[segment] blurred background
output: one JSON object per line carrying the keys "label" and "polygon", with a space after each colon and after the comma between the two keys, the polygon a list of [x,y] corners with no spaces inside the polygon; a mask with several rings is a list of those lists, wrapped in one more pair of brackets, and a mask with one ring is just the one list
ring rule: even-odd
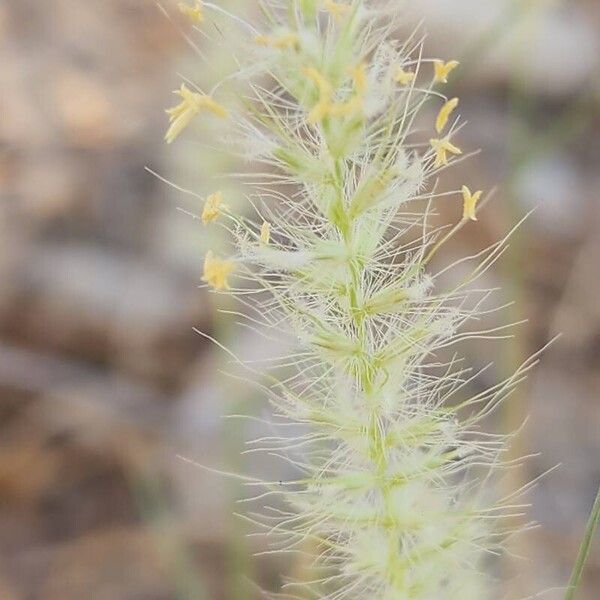
{"label": "blurred background", "polygon": [[[234,482],[205,472],[177,458],[178,454],[228,471],[251,472],[257,458],[239,456],[250,427],[221,419],[227,413],[259,414],[266,410],[262,397],[218,373],[227,360],[192,329],[207,331],[241,354],[265,343],[218,315],[214,300],[198,289],[206,240],[203,228],[176,209],[197,210],[198,205],[145,171],[145,166],[201,194],[212,189],[211,172],[232,166],[194,142],[202,131],[190,132],[170,149],[163,144],[165,114],[180,73],[202,80],[203,68],[184,39],[185,25],[164,0],[173,22],[151,0],[0,0],[0,600],[164,600],[245,599],[258,597],[251,581],[274,590],[282,575],[302,568],[282,558],[250,558],[265,542],[246,536],[252,529],[232,516],[240,491]],[[500,416],[500,428],[515,427],[528,417],[517,451],[534,455],[512,484],[528,481],[560,463],[530,494],[531,517],[541,524],[510,547],[520,558],[504,566],[508,597],[563,598],[556,588],[566,583],[600,477],[600,112],[600,3],[596,0],[419,0],[412,9],[407,31],[423,17],[428,35],[426,54],[462,60],[450,92],[461,96],[461,113],[470,123],[460,134],[463,147],[482,148],[484,152],[448,173],[444,186],[455,189],[467,180],[475,188],[499,190],[477,226],[468,227],[450,252],[457,255],[495,241],[532,208],[538,207],[514,237],[509,252],[485,282],[517,302],[508,318],[528,320],[513,340],[466,347],[467,358],[477,367],[494,360],[492,383],[559,332],[563,334]],[[580,600],[600,599],[600,548],[596,539]],[[253,0],[231,0],[237,10],[254,10]]]}

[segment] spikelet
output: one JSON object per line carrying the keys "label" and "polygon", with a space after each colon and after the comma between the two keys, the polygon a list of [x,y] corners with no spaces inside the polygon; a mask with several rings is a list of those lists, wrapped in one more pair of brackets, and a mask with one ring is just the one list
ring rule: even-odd
{"label": "spikelet", "polygon": [[[236,77],[242,85],[249,76],[252,101],[228,106],[227,138],[235,137],[235,147],[254,147],[257,185],[248,182],[249,202],[257,210],[255,218],[220,211],[220,195],[206,205],[206,223],[227,228],[235,248],[228,259],[206,256],[204,282],[239,298],[253,326],[261,321],[265,335],[291,337],[298,346],[267,379],[276,435],[257,441],[257,449],[282,456],[294,466],[295,478],[284,482],[256,482],[259,498],[270,498],[273,507],[252,520],[266,531],[277,549],[315,554],[312,581],[289,582],[289,597],[374,600],[483,600],[494,595],[483,564],[488,555],[501,549],[504,519],[519,509],[493,499],[493,473],[501,464],[507,441],[501,436],[481,433],[480,423],[508,396],[532,364],[528,361],[512,377],[486,390],[471,392],[472,372],[456,359],[444,358],[443,350],[481,333],[462,329],[478,318],[481,304],[490,295],[473,285],[501,253],[504,240],[493,246],[468,276],[449,289],[436,289],[430,261],[451,235],[430,225],[434,174],[462,152],[452,131],[423,145],[416,122],[421,105],[440,96],[438,89],[458,63],[434,61],[435,77],[429,78],[419,59],[421,48],[387,39],[395,27],[392,12],[375,1],[274,0],[265,3],[268,23],[249,25],[233,19],[246,39],[238,57],[241,68]],[[475,206],[482,194],[465,187],[455,194],[456,220],[452,235],[475,218]],[[450,99],[430,126],[431,135],[442,134],[459,99]],[[171,116],[196,114],[208,99],[182,95],[186,103]],[[503,328],[482,333],[491,338]]]}

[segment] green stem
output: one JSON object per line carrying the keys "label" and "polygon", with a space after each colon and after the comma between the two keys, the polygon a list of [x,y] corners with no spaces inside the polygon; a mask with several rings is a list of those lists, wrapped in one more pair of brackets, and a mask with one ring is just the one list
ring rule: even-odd
{"label": "green stem", "polygon": [[580,546],[577,558],[569,583],[568,589],[564,600],[573,600],[581,582],[583,573],[590,551],[595,532],[600,521],[600,486],[599,488],[596,497],[588,522],[583,540]]}
{"label": "green stem", "polygon": [[[382,523],[393,522],[391,490],[387,480],[388,464],[385,448],[386,441],[379,426],[379,419],[381,410],[377,403],[372,401],[371,397],[374,393],[375,369],[365,368],[358,375],[358,384],[369,404],[371,413],[369,425],[365,432],[372,461],[377,473],[377,479],[381,484],[380,491],[382,495],[384,510],[382,517]],[[350,309],[350,316],[356,327],[356,332],[363,350],[367,350],[367,332],[364,321],[362,285],[361,281],[362,275],[361,268],[354,264],[349,265],[350,275],[347,293]],[[403,595],[407,593],[404,572],[397,569],[397,558],[400,536],[395,526],[389,526],[386,531],[390,566],[389,571],[391,575],[388,580],[389,585]],[[347,206],[344,201],[343,182],[344,170],[342,162],[338,160],[336,166],[336,185],[338,195],[346,210]],[[351,248],[354,231],[353,220],[347,212],[348,221],[345,231],[340,231],[347,246]]]}

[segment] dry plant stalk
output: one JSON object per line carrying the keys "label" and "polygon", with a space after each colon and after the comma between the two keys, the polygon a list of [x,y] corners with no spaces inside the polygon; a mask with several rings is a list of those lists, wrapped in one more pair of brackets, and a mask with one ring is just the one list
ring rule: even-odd
{"label": "dry plant stalk", "polygon": [[[458,99],[444,97],[443,88],[459,62],[422,59],[422,41],[413,37],[402,43],[393,38],[399,24],[398,2],[367,1],[263,0],[263,24],[253,25],[209,2],[179,5],[182,11],[206,37],[231,48],[234,40],[222,38],[223,28],[210,26],[211,18],[226,19],[236,29],[238,70],[227,77],[248,86],[245,97],[228,95],[219,84],[208,94],[188,83],[177,91],[182,103],[168,111],[171,121],[166,141],[173,142],[195,117],[218,120],[240,153],[264,167],[245,177],[254,219],[231,212],[221,191],[208,196],[201,219],[206,226],[222,225],[235,243],[230,257],[206,255],[203,280],[213,290],[234,295],[246,309],[236,315],[267,336],[293,337],[295,348],[267,377],[264,389],[273,407],[273,428],[296,432],[258,439],[259,448],[284,457],[293,465],[298,478],[283,482],[254,481],[262,499],[274,500],[261,517],[252,517],[280,551],[314,551],[313,581],[288,582],[278,597],[387,600],[482,600],[493,595],[493,584],[483,571],[486,555],[498,553],[515,517],[524,509],[515,499],[523,490],[501,499],[494,498],[494,475],[510,465],[505,459],[507,437],[483,432],[480,425],[512,391],[535,361],[532,357],[509,379],[473,394],[474,372],[455,357],[440,360],[441,352],[466,339],[503,337],[505,326],[480,332],[462,329],[480,317],[491,291],[475,285],[502,253],[506,240],[434,273],[430,261],[464,225],[474,221],[482,193],[465,187],[453,194],[436,194],[435,178],[463,152],[456,143]],[[429,222],[436,201],[460,202],[462,217],[454,224],[434,228]],[[424,103],[439,107],[438,115],[424,141],[416,125]],[[462,277],[449,289],[440,289],[440,275],[459,264]]]}

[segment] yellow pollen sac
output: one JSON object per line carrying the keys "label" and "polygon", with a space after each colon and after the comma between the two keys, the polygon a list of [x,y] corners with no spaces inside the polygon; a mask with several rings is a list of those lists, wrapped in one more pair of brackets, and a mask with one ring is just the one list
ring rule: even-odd
{"label": "yellow pollen sac", "polygon": [[227,279],[230,274],[235,270],[235,263],[232,261],[223,260],[215,257],[212,251],[208,251],[206,257],[205,256],[203,281],[216,290],[226,290],[230,289]]}
{"label": "yellow pollen sac", "polygon": [[304,75],[316,85],[319,93],[319,99],[317,103],[310,112],[307,119],[309,123],[314,124],[324,119],[330,112],[332,107],[333,89],[328,80],[316,69],[312,67],[303,68]]}
{"label": "yellow pollen sac", "polygon": [[360,94],[364,94],[367,90],[368,85],[366,67],[366,63],[361,63],[356,66],[350,69],[350,74],[352,77],[354,85],[356,92]]}
{"label": "yellow pollen sac", "polygon": [[260,232],[260,241],[265,245],[269,244],[271,227],[269,223],[265,221],[262,225]]}
{"label": "yellow pollen sac", "polygon": [[255,42],[259,45],[265,47],[270,47],[278,49],[296,48],[299,43],[299,37],[295,34],[291,33],[278,36],[270,36],[260,35],[255,38]]}
{"label": "yellow pollen sac", "polygon": [[166,111],[169,116],[170,126],[165,136],[167,143],[172,143],[190,123],[197,114],[203,110],[209,111],[221,118],[226,118],[229,114],[227,110],[207,95],[193,92],[183,84],[180,89],[173,92],[182,98],[182,102],[176,106]]}
{"label": "yellow pollen sac", "polygon": [[459,104],[459,98],[453,98],[445,103],[441,109],[438,115],[436,122],[436,130],[439,134],[443,131],[447,124],[450,116]]}
{"label": "yellow pollen sac", "polygon": [[202,215],[203,224],[206,225],[216,220],[221,213],[222,209],[226,207],[223,204],[223,194],[219,191],[209,196],[206,200]]}
{"label": "yellow pollen sac", "polygon": [[402,85],[408,85],[413,82],[416,76],[414,72],[406,71],[401,67],[398,67],[397,71],[396,69],[395,80],[396,82]]}
{"label": "yellow pollen sac", "polygon": [[333,90],[331,85],[327,79],[314,67],[304,67],[303,70],[304,75],[316,85],[322,97],[323,96],[327,96],[331,97],[333,94]]}
{"label": "yellow pollen sac", "polygon": [[352,68],[348,71],[352,77],[355,90],[354,95],[345,102],[332,103],[329,107],[328,114],[331,116],[354,116],[362,110],[364,102],[364,94],[366,93],[368,86],[366,68],[366,64],[362,63]]}
{"label": "yellow pollen sac", "polygon": [[331,104],[327,112],[328,115],[336,117],[342,117],[353,116],[361,110],[363,106],[363,99],[361,95],[357,94],[345,102]]}
{"label": "yellow pollen sac", "polygon": [[448,165],[448,153],[458,155],[462,155],[462,150],[454,145],[450,142],[449,135],[441,139],[431,139],[430,143],[436,155],[434,166],[436,168],[444,165]]}
{"label": "yellow pollen sac", "polygon": [[463,216],[463,220],[468,220],[477,221],[476,212],[476,206],[480,199],[482,195],[483,191],[478,191],[472,194],[470,190],[467,186],[463,186],[462,191],[464,202]]}
{"label": "yellow pollen sac", "polygon": [[198,0],[195,5],[196,6],[191,6],[183,2],[178,3],[178,8],[181,13],[189,18],[194,22],[199,24],[204,21],[203,7],[202,2]]}
{"label": "yellow pollen sac", "polygon": [[350,69],[349,72],[352,77],[355,90],[354,94],[351,98],[344,102],[333,102],[334,90],[328,80],[316,69],[312,67],[304,68],[303,72],[317,87],[319,94],[319,100],[310,112],[307,119],[309,123],[314,124],[321,121],[328,116],[334,117],[347,116],[353,116],[363,108],[363,96],[367,89],[367,82],[366,65],[362,63],[357,66]]}
{"label": "yellow pollen sac", "polygon": [[337,20],[344,18],[347,14],[349,10],[350,6],[333,0],[324,0],[324,9],[328,12]]}
{"label": "yellow pollen sac", "polygon": [[435,73],[434,80],[437,83],[448,83],[448,76],[454,69],[458,67],[460,63],[458,61],[454,60],[447,62],[448,63],[438,60],[434,61],[434,69]]}

